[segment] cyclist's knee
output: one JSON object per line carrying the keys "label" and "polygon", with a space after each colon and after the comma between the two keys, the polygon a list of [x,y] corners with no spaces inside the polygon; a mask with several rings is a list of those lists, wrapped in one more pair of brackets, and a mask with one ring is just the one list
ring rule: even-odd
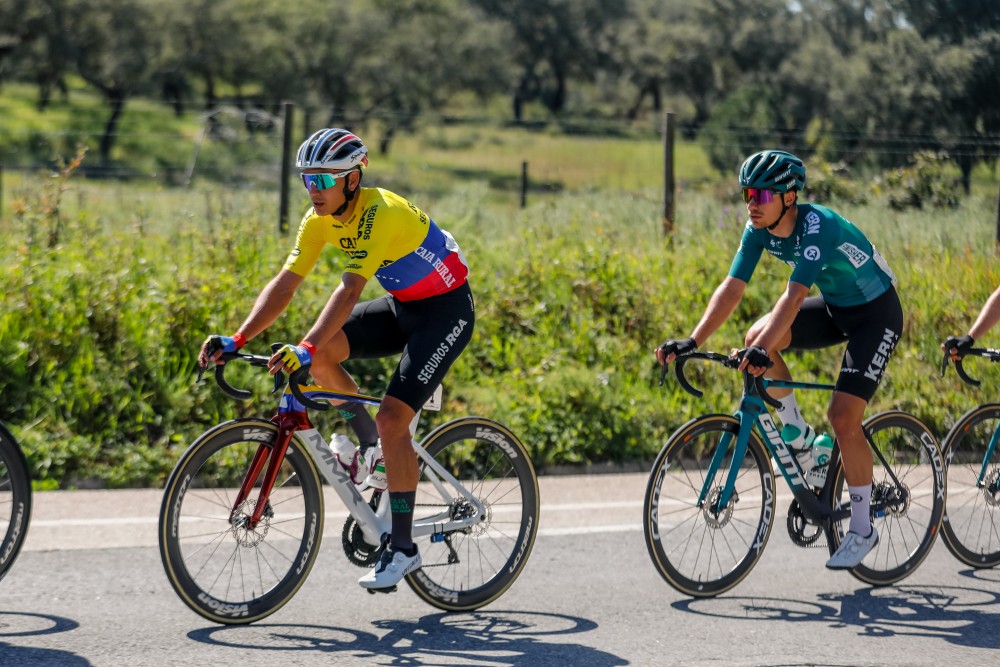
{"label": "cyclist's knee", "polygon": [[852,395],[841,393],[836,393],[831,401],[827,413],[828,419],[835,432],[845,432],[860,428],[868,402],[863,399]]}
{"label": "cyclist's knee", "polygon": [[378,431],[383,440],[391,438],[408,436],[410,424],[416,413],[405,403],[390,396],[385,396],[376,416],[376,423]]}

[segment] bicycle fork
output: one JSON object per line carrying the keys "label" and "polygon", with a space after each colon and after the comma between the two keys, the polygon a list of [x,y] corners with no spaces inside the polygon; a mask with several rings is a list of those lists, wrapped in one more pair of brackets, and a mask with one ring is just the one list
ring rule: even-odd
{"label": "bicycle fork", "polygon": [[[263,517],[270,511],[269,498],[293,435],[298,430],[303,427],[302,417],[291,413],[284,413],[272,419],[278,426],[278,434],[273,442],[261,442],[256,450],[233,505],[230,516],[230,524],[252,531],[257,527]],[[262,472],[264,476],[252,513],[246,514],[241,511]]]}

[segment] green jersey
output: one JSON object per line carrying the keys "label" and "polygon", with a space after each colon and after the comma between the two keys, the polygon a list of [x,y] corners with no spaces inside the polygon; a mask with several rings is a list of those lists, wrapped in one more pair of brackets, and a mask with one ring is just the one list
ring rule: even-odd
{"label": "green jersey", "polygon": [[729,275],[748,283],[764,249],[793,268],[789,281],[809,287],[815,284],[826,302],[835,306],[854,306],[869,303],[887,291],[897,280],[887,263],[861,231],[850,222],[832,210],[816,204],[798,204],[794,231],[788,238],[781,238],[773,235],[765,229],[755,229],[748,219],[740,246],[732,262]]}

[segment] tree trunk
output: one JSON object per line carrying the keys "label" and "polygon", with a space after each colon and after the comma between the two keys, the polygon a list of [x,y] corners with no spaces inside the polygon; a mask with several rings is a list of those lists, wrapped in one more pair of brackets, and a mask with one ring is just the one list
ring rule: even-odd
{"label": "tree trunk", "polygon": [[117,128],[127,100],[127,95],[120,89],[115,88],[105,92],[111,109],[111,114],[106,124],[105,129],[100,141],[100,156],[102,165],[107,167],[110,163],[110,156],[115,140]]}

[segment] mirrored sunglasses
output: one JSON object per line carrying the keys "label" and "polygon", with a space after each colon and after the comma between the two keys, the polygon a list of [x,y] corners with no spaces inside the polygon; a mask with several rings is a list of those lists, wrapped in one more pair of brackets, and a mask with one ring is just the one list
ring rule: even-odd
{"label": "mirrored sunglasses", "polygon": [[300,175],[307,190],[314,187],[318,190],[324,190],[334,187],[337,183],[340,177],[350,172],[342,172],[337,174],[324,173],[310,174],[302,173]]}
{"label": "mirrored sunglasses", "polygon": [[777,193],[771,190],[755,188],[744,188],[742,191],[744,203],[749,203],[751,199],[755,200],[758,205],[768,204],[777,197]]}

